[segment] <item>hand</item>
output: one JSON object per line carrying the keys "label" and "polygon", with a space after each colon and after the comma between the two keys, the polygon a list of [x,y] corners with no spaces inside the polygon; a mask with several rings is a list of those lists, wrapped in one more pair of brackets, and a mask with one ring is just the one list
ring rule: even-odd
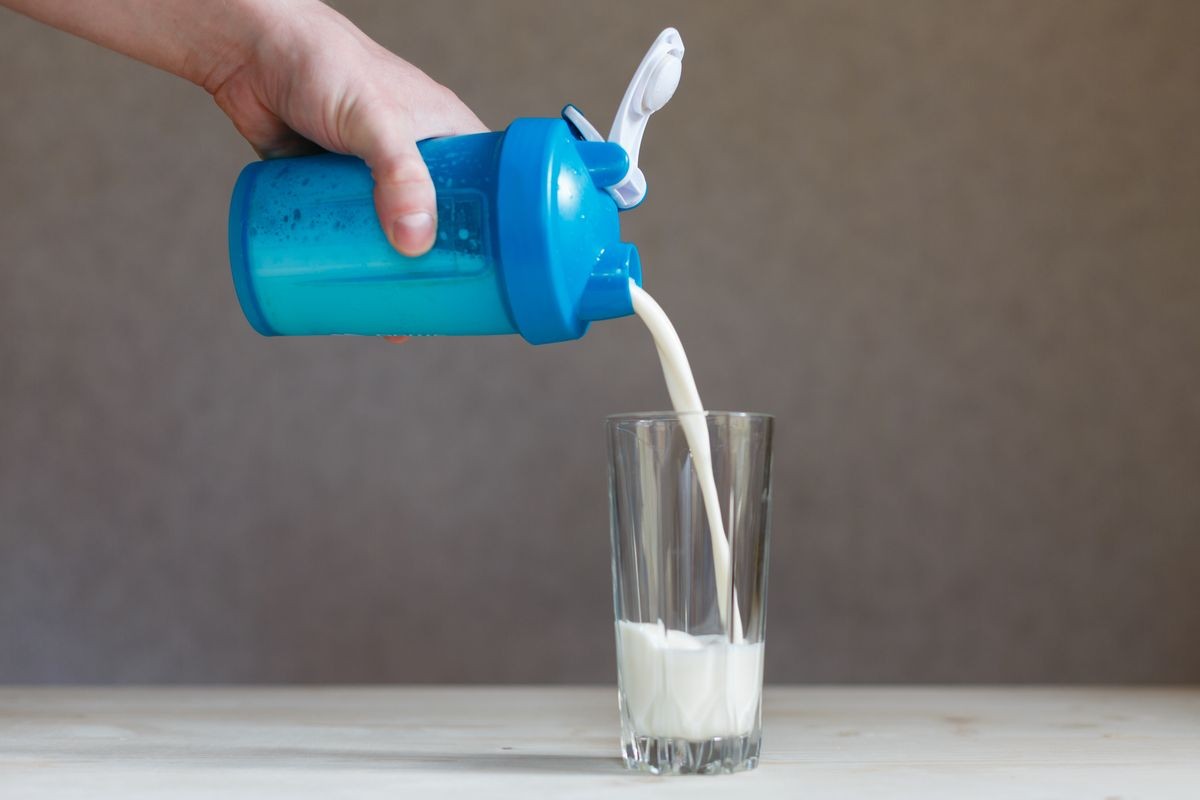
{"label": "hand", "polygon": [[481,122],[452,92],[377,44],[338,13],[316,0],[224,0],[219,3],[187,0],[0,0],[0,4],[203,85],[260,155],[269,158],[325,149],[362,157],[371,168],[376,182],[375,202],[382,228],[395,248],[409,256],[421,255],[432,245],[436,230],[435,191],[415,143],[425,138],[486,131]]}
{"label": "hand", "polygon": [[323,149],[359,156],[370,166],[375,182],[375,206],[384,232],[397,250],[414,257],[430,249],[436,232],[435,190],[415,142],[431,137],[483,132],[487,128],[453,93],[410,64],[375,43],[342,16],[318,2],[268,8],[259,33],[245,48],[234,48],[229,58],[213,63],[203,84],[240,132],[263,158],[297,155]]}

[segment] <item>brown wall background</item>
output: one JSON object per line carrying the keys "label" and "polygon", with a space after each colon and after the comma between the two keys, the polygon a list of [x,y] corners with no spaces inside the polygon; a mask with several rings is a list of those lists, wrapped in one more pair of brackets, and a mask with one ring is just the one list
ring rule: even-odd
{"label": "brown wall background", "polygon": [[[709,406],[775,412],[778,425],[768,679],[775,681],[1198,681],[1200,667],[1200,4],[1189,2],[559,2],[338,3],[366,31],[452,87],[494,127],[521,115],[553,115],[568,100],[607,121],[643,49],[663,25],[678,25],[689,48],[678,96],[651,124],[642,161],[654,191],[625,227],[642,252],[649,286],[680,327]],[[201,90],[6,12],[0,26],[0,516],[0,682],[407,681],[611,681],[613,670],[602,416],[667,403],[648,337],[632,319],[600,324],[578,344],[533,348],[515,339],[421,341],[398,348],[369,340],[262,340],[242,321],[228,276],[223,236],[229,189],[251,152]]]}

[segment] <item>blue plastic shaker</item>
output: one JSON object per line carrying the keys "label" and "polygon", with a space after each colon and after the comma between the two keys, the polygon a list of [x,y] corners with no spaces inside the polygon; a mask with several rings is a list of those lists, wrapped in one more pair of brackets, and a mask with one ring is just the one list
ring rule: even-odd
{"label": "blue plastic shaker", "polygon": [[[628,279],[641,284],[641,266],[636,246],[620,241],[619,211],[637,204],[645,193],[645,182],[635,161],[646,119],[673,94],[683,47],[671,28],[660,36],[640,67],[622,105],[636,135],[605,142],[574,107],[568,106],[562,119],[521,118],[503,132],[432,139],[418,144],[437,191],[438,230],[432,251],[414,259],[392,249],[375,214],[371,172],[359,158],[328,154],[254,162],[243,168],[233,192],[229,220],[230,259],[237,296],[248,321],[262,335],[477,335],[518,333],[534,345],[574,339],[584,335],[591,321],[633,314]],[[676,61],[666,72],[667,89],[645,85],[664,70],[647,71],[665,59]]]}

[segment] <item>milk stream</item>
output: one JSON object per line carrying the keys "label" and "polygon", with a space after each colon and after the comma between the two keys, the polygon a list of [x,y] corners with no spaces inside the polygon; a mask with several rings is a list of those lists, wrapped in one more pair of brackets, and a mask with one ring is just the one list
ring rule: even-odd
{"label": "milk stream", "polygon": [[[703,407],[687,356],[678,335],[666,314],[654,299],[631,279],[630,288],[634,311],[647,327],[655,343],[673,408],[680,416],[680,423],[691,451],[694,471],[699,482],[710,533],[719,613],[722,626],[730,632],[729,621],[730,595],[733,583],[730,547],[726,535],[713,472],[710,441]],[[740,617],[736,611],[735,596],[732,636],[734,642],[744,639]]]}
{"label": "milk stream", "polygon": [[662,621],[648,622],[617,621],[618,664],[624,713],[637,735],[676,738],[695,742],[721,737],[749,735],[757,725],[762,685],[763,643],[746,643],[733,584],[731,553],[720,507],[712,465],[711,444],[703,406],[683,346],[669,319],[652,297],[630,280],[633,307],[654,339],[673,407],[679,415],[700,489],[710,532],[719,615],[725,635],[696,635],[666,628]]}

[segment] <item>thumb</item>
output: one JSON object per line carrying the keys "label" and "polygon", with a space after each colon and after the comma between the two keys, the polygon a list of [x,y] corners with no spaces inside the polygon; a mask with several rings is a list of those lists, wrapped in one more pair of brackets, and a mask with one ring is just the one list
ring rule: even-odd
{"label": "thumb", "polygon": [[406,137],[396,137],[400,140],[390,143],[388,148],[365,159],[372,172],[375,183],[374,196],[377,213],[382,227],[392,245],[404,255],[413,257],[425,254],[433,244],[436,231],[436,193],[427,167],[414,141]]}

